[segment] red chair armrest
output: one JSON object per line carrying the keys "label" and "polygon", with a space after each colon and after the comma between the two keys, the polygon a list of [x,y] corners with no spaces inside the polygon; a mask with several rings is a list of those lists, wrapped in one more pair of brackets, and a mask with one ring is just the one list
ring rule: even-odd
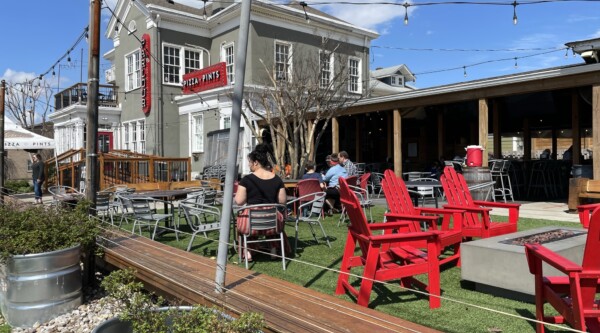
{"label": "red chair armrest", "polygon": [[399,220],[404,220],[421,221],[428,220],[435,221],[439,218],[437,216],[417,215],[400,214],[394,213],[387,213],[386,212],[385,217],[390,218],[390,221]]}
{"label": "red chair armrest", "polygon": [[516,209],[518,210],[520,208],[521,204],[515,203],[506,203],[498,202],[484,201],[474,200],[473,203],[484,207],[505,208],[512,209]]}
{"label": "red chair armrest", "polygon": [[413,222],[403,221],[399,221],[401,222],[396,222],[376,223],[372,223],[368,224],[369,229],[372,230],[379,230],[396,229],[407,226],[411,225]]}
{"label": "red chair armrest", "polygon": [[540,260],[547,263],[565,274],[569,274],[573,272],[581,272],[583,267],[571,261],[539,244],[525,244],[525,249],[527,257],[529,264],[530,272],[533,274],[542,274],[542,272],[537,272],[536,266],[532,260]]}
{"label": "red chair armrest", "polygon": [[444,209],[449,209],[460,210],[465,211],[471,213],[479,213],[488,212],[488,213],[493,209],[489,208],[474,206],[462,206],[444,205]]}
{"label": "red chair armrest", "polygon": [[369,237],[369,240],[375,243],[388,243],[403,242],[425,240],[439,240],[440,231],[426,231],[424,232],[420,232],[398,233],[394,234],[374,235]]}

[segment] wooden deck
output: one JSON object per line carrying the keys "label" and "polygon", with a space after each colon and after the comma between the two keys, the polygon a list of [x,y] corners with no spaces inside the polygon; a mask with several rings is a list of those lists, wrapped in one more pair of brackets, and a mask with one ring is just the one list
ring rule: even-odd
{"label": "wooden deck", "polygon": [[103,264],[119,268],[134,267],[137,271],[138,278],[144,282],[147,288],[160,294],[175,297],[191,304],[215,305],[234,315],[247,311],[263,313],[268,325],[268,332],[390,332],[423,332],[432,333],[437,331],[328,295],[233,265],[227,267],[225,294],[215,293],[215,284],[216,260],[211,259],[177,249],[142,237],[123,234],[111,240],[104,251]]}

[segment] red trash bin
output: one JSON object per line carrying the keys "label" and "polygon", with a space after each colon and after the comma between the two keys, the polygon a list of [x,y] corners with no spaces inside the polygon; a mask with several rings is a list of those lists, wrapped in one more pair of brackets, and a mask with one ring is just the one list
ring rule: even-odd
{"label": "red trash bin", "polygon": [[482,159],[483,147],[476,145],[470,145],[465,148],[467,153],[466,160],[466,165],[469,167],[481,167],[482,165]]}

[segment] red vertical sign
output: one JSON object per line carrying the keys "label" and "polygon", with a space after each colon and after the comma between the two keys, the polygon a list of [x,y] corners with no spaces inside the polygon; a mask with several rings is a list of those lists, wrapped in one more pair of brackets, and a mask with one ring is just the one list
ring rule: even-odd
{"label": "red vertical sign", "polygon": [[149,34],[144,34],[142,37],[141,60],[141,85],[142,105],[142,109],[145,115],[149,115],[151,108],[151,77],[150,46],[150,38]]}

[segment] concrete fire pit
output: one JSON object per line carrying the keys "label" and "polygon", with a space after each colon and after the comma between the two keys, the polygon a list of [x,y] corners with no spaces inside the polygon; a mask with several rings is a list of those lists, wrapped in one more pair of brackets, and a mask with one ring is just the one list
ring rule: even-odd
{"label": "concrete fire pit", "polygon": [[[533,275],[529,273],[524,246],[511,244],[520,238],[533,235],[542,236],[546,233],[558,233],[571,232],[575,234],[567,238],[546,242],[544,246],[580,265],[583,257],[583,251],[588,231],[582,229],[550,226],[500,236],[463,243],[461,247],[461,274],[462,280],[474,282],[476,290],[490,293],[504,297],[528,301],[532,301],[535,293]],[[554,268],[544,264],[544,273],[548,275],[563,275]]]}

